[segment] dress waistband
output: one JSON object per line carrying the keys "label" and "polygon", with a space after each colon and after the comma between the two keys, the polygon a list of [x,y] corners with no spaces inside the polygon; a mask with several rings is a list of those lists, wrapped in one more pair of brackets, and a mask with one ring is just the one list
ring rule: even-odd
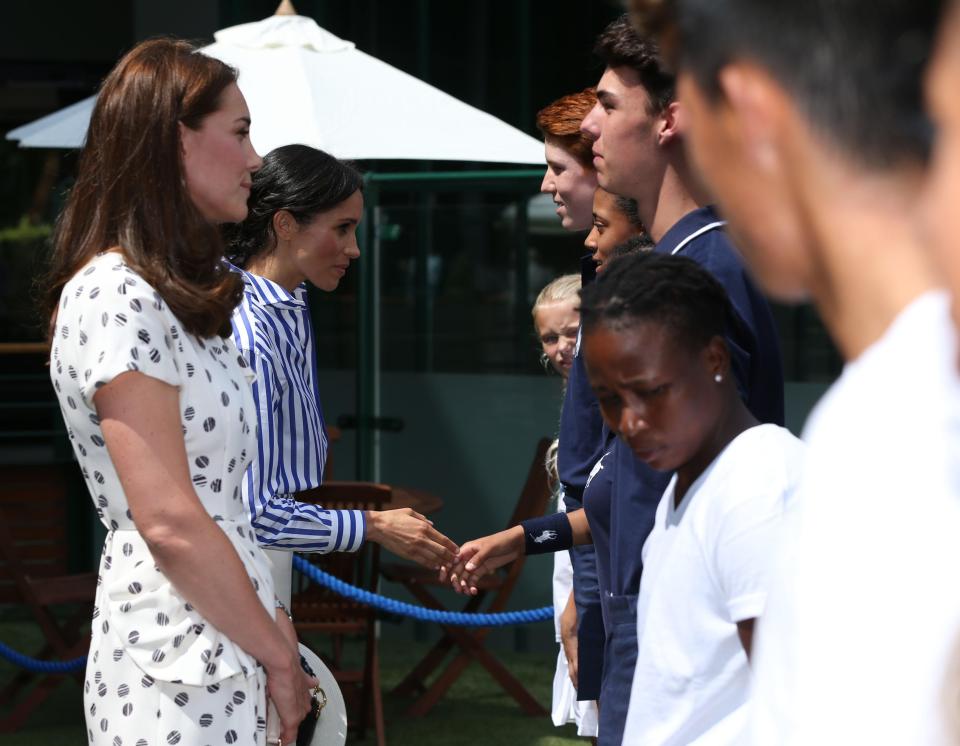
{"label": "dress waistband", "polygon": [[[157,680],[171,682],[176,681],[189,686],[210,686],[235,675],[248,676],[256,674],[258,663],[249,653],[211,624],[183,597],[154,561],[143,535],[135,529],[117,526],[107,534],[100,566],[100,580],[94,612],[94,631],[100,637],[113,633],[117,638],[109,643],[129,656],[142,671]],[[212,516],[234,549],[264,609],[274,615],[274,586],[269,566],[245,514],[228,518]]]}

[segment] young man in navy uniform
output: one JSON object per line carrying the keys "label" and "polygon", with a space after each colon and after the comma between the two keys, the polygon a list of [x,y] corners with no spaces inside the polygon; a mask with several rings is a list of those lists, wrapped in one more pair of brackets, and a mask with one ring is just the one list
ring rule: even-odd
{"label": "young man in navy uniform", "polygon": [[[636,200],[641,220],[656,243],[654,251],[685,256],[703,265],[725,287],[734,310],[727,337],[738,387],[749,408],[760,421],[783,425],[783,376],[778,337],[768,304],[753,284],[723,228],[724,223],[711,207],[700,207],[703,201],[690,174],[683,148],[681,127],[683,111],[675,96],[673,75],[665,68],[655,44],[638,36],[625,15],[611,24],[599,37],[595,50],[607,66],[597,87],[598,104],[580,126],[594,139],[594,163],[601,187]],[[610,500],[585,503],[590,525],[609,526],[609,548],[598,548],[598,566],[609,566],[609,578],[600,586],[607,638],[600,715],[600,744],[621,744],[637,651],[636,602],[642,570],[641,550],[653,524],[655,509],[671,476],[642,464],[625,445],[616,439],[606,462],[612,481]],[[600,553],[606,552],[609,559],[606,563]]]}

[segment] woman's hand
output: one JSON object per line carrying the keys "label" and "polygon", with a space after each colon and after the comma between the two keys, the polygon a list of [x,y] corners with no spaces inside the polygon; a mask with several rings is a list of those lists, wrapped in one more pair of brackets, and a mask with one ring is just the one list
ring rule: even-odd
{"label": "woman's hand", "polygon": [[368,541],[373,541],[401,557],[412,560],[431,569],[451,565],[456,558],[458,547],[454,542],[433,528],[433,524],[424,516],[407,507],[385,511],[366,511],[367,530],[366,537]]}
{"label": "woman's hand", "polygon": [[523,528],[519,525],[506,530],[471,541],[461,546],[459,556],[456,561],[449,569],[441,573],[441,580],[448,576],[455,591],[476,596],[477,590],[476,584],[481,577],[518,558],[524,551],[524,541]]}
{"label": "woman's hand", "polygon": [[[280,736],[283,743],[295,743],[299,726],[310,710],[310,691],[316,684],[316,680],[306,675],[301,667],[298,647],[286,645],[283,652],[274,661],[264,662],[267,675],[267,695],[273,703],[280,720]],[[288,633],[283,630],[283,624],[278,617],[278,624],[281,628],[281,634],[286,638]],[[292,625],[283,613],[286,624],[292,629]]]}
{"label": "woman's hand", "polygon": [[578,620],[574,594],[572,591],[560,618],[560,633],[564,654],[567,660],[569,676],[575,688],[578,688]]}
{"label": "woman's hand", "polygon": [[[310,690],[317,686],[318,681],[304,673],[300,664],[300,654],[298,640],[295,628],[292,621],[284,609],[278,607],[276,611],[276,622],[282,636],[294,651],[296,656],[297,666],[302,675],[300,684],[300,688],[307,692],[307,706],[309,711],[310,703]],[[268,671],[268,691],[274,706],[274,713],[280,717],[280,731],[270,730],[281,737],[286,744],[291,742],[284,733],[286,733],[287,722],[283,719],[277,701],[273,696]],[[296,740],[296,731],[303,716],[296,723],[293,739]]]}

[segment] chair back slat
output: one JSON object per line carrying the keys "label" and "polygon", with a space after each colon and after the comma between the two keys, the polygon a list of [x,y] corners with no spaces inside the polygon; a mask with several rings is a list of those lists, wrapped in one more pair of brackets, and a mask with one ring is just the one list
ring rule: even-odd
{"label": "chair back slat", "polygon": [[[508,524],[508,528],[517,525],[522,521],[544,515],[552,495],[545,463],[546,455],[552,441],[548,438],[542,438],[538,442],[523,489]],[[487,610],[488,613],[496,613],[504,610],[525,564],[527,555],[523,555],[502,569],[505,573],[500,587],[494,592],[494,597]]]}
{"label": "chair back slat", "polygon": [[390,501],[392,493],[390,486],[369,482],[343,481],[329,481],[317,487],[297,493],[296,497],[299,501],[309,503],[336,510],[380,510],[384,504]]}
{"label": "chair back slat", "polygon": [[[372,608],[353,602],[318,585],[295,572],[291,610],[298,633],[322,633],[327,636],[332,648],[330,654],[323,657],[342,690],[350,708],[357,716],[351,716],[351,723],[363,738],[369,715],[373,713],[378,743],[384,743],[382,706],[379,678],[379,661],[377,652],[376,613]],[[330,482],[297,494],[297,499],[334,510],[380,510],[391,501],[392,491],[389,486],[365,482]],[[359,551],[352,553],[341,552],[302,555],[311,563],[346,582],[376,592],[380,569],[380,546],[366,541]],[[343,639],[345,635],[363,638],[365,649],[362,667],[355,666],[343,656]]]}
{"label": "chair back slat", "polygon": [[0,583],[0,603],[24,602],[24,580],[31,578],[48,578],[66,574],[68,566],[67,504],[68,486],[68,468],[78,468],[73,464],[61,466],[48,465],[3,467],[0,482]]}
{"label": "chair back slat", "polygon": [[[298,578],[292,600],[294,618],[300,628],[325,629],[328,624],[340,625],[352,621],[361,629],[373,612],[368,607],[347,601],[340,596],[303,578]],[[297,499],[333,510],[380,510],[391,500],[392,492],[390,486],[367,482],[333,481],[297,494]],[[340,552],[304,555],[306,559],[321,569],[348,583],[374,591],[376,591],[380,556],[379,545],[366,543],[357,553]]]}
{"label": "chair back slat", "polygon": [[552,441],[548,438],[541,438],[538,442],[533,459],[529,468],[525,483],[507,525],[508,529],[525,520],[543,515],[549,503],[551,495],[549,480],[545,464],[546,455]]}

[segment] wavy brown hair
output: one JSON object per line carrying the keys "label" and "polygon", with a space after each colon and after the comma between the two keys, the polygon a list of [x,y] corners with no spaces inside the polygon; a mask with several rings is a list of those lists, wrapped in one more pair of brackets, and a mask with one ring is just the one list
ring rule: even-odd
{"label": "wavy brown hair", "polygon": [[52,327],[62,288],[97,252],[117,247],[131,267],[156,289],[187,331],[201,337],[230,335],[230,315],[242,296],[242,279],[223,265],[223,244],[218,227],[206,221],[190,199],[186,185],[178,124],[197,130],[205,117],[218,109],[222,92],[237,80],[237,72],[223,62],[201,54],[188,42],[157,38],[137,45],[118,62],[100,89],[78,165],[78,176],[55,229],[52,258],[46,280],[44,306]]}

